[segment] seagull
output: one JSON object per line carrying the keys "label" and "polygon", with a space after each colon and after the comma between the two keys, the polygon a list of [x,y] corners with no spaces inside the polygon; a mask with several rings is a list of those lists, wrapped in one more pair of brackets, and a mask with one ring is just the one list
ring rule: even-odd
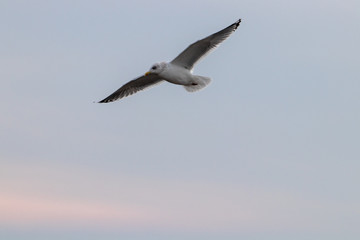
{"label": "seagull", "polygon": [[133,94],[137,92],[164,81],[179,85],[183,85],[188,92],[194,92],[203,88],[209,84],[211,80],[209,77],[200,76],[192,74],[193,67],[199,60],[212,50],[216,48],[219,44],[229,37],[238,27],[240,25],[241,19],[227,27],[207,37],[197,41],[189,46],[174,59],[170,62],[162,62],[153,64],[147,73],[125,84],[109,96],[98,102],[101,103],[106,103],[115,101]]}

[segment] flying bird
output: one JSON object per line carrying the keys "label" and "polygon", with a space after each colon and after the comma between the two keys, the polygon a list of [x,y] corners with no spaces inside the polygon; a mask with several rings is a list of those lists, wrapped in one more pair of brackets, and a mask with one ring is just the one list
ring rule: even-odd
{"label": "flying bird", "polygon": [[147,73],[125,84],[109,96],[98,102],[101,103],[108,103],[126,97],[151,86],[165,81],[179,85],[183,85],[186,90],[190,92],[198,91],[206,86],[210,83],[211,79],[208,77],[193,75],[192,72],[194,65],[203,57],[231,35],[238,27],[240,25],[241,19],[240,19],[224,29],[194,43],[190,45],[174,59],[170,62],[162,62],[153,64]]}

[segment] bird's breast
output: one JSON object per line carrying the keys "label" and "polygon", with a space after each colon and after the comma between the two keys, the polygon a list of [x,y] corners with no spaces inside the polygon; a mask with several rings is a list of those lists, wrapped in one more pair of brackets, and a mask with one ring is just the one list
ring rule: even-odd
{"label": "bird's breast", "polygon": [[167,68],[162,72],[158,75],[167,81],[174,84],[184,85],[188,85],[191,84],[193,77],[193,76],[190,71],[184,68],[175,66],[170,66]]}

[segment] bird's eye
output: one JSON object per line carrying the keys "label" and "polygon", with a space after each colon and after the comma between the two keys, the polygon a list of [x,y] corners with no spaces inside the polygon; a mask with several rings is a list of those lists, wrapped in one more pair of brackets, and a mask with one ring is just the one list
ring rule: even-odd
{"label": "bird's eye", "polygon": [[156,70],[156,68],[158,67],[154,66],[150,69],[155,70]]}

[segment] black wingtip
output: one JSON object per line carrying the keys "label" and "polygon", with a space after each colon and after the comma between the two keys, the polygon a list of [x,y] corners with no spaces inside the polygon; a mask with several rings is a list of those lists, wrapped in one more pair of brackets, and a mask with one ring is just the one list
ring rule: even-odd
{"label": "black wingtip", "polygon": [[112,100],[109,100],[106,98],[102,100],[97,103],[105,103],[112,102]]}
{"label": "black wingtip", "polygon": [[114,101],[112,100],[105,100],[107,101],[102,100],[102,101],[97,102],[100,103],[109,103]]}
{"label": "black wingtip", "polygon": [[235,28],[236,30],[239,25],[240,25],[241,21],[241,17],[239,20],[235,22]]}

